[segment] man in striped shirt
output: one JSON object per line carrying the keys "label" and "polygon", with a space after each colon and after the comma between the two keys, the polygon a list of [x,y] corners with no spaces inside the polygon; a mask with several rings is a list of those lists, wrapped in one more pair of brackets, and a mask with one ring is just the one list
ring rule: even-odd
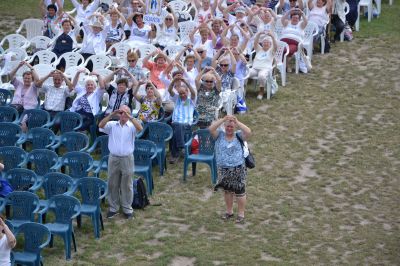
{"label": "man in striped shirt", "polygon": [[[173,164],[177,162],[179,158],[180,150],[184,147],[185,141],[185,133],[187,130],[191,130],[191,126],[193,122],[193,114],[195,109],[196,95],[195,91],[189,82],[181,77],[175,77],[172,81],[168,88],[171,100],[175,103],[175,107],[172,116],[172,120],[173,136],[170,143],[171,152],[171,156],[170,163]],[[179,87],[175,86],[177,81],[181,81]],[[173,91],[174,85],[178,95]],[[190,90],[190,99],[188,96]]]}

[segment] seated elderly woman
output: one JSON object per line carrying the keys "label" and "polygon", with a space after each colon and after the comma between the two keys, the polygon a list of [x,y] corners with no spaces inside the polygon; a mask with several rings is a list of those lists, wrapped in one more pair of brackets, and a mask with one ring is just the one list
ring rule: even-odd
{"label": "seated elderly woman", "polygon": [[151,26],[144,23],[143,20],[143,14],[141,13],[135,12],[128,16],[127,19],[127,24],[130,28],[130,35],[129,40],[131,41],[135,41],[140,42],[144,44],[146,44],[150,43],[150,40],[155,38],[155,32],[153,31]]}
{"label": "seated elderly woman", "polygon": [[[205,49],[207,56],[212,58],[214,52],[214,48],[216,44],[217,39],[215,33],[211,30],[209,28],[207,24],[203,23],[197,27],[192,30],[189,35],[190,40],[193,45],[194,50],[195,49],[201,46]],[[197,31],[199,31],[199,34],[196,34]],[[209,39],[209,36],[211,36],[211,39]]]}
{"label": "seated elderly woman", "polygon": [[176,44],[176,41],[178,37],[178,20],[175,15],[176,14],[172,12],[165,16],[164,21],[161,25],[160,30],[157,37],[157,45],[162,49],[168,45],[171,45]]}
{"label": "seated elderly woman", "polygon": [[[15,108],[20,114],[25,110],[33,109],[38,106],[38,95],[39,91],[38,88],[33,81],[38,81],[39,78],[34,69],[30,64],[25,61],[21,61],[16,68],[13,69],[10,73],[11,84],[15,87],[14,95],[11,103],[11,107]],[[18,70],[25,65],[30,69],[22,73],[23,82],[19,80],[15,77]]]}
{"label": "seated elderly woman", "polygon": [[331,0],[309,0],[308,3],[308,7],[310,11],[308,15],[308,21],[313,22],[317,25],[319,29],[318,33],[314,38],[314,43],[318,43],[325,29],[325,27],[329,21],[329,14],[330,14],[332,10],[332,4]]}
{"label": "seated elderly woman", "polygon": [[[70,109],[70,111],[77,112],[82,116],[83,120],[83,125],[79,130],[83,131],[91,129],[89,128],[94,122],[94,116],[99,113],[100,109],[100,105],[103,95],[105,92],[105,87],[104,82],[102,78],[98,73],[92,72],[90,77],[87,77],[85,81],[85,87],[77,86],[80,74],[86,71],[85,69],[80,69],[76,74],[73,80],[73,85],[77,94],[77,96],[74,100]],[[99,85],[96,89],[96,83],[95,79],[91,76],[96,76],[99,83]]]}
{"label": "seated elderly woman", "polygon": [[160,109],[162,102],[161,96],[157,89],[151,82],[147,82],[145,86],[146,95],[138,95],[138,87],[133,90],[133,95],[136,100],[140,103],[140,107],[138,117],[141,121],[146,122],[156,121],[159,117]]}
{"label": "seated elderly woman", "polygon": [[[126,105],[132,109],[132,104],[133,92],[132,88],[135,89],[138,87],[138,82],[132,74],[125,68],[121,68],[114,71],[114,72],[109,74],[104,80],[105,87],[107,88],[106,91],[109,96],[109,100],[108,105],[104,113],[104,116],[110,115],[113,111],[118,110],[121,106]],[[121,77],[116,80],[117,88],[110,84],[110,81],[115,77],[113,76],[118,75]],[[118,119],[118,117],[113,117],[110,119]],[[130,85],[129,80],[132,80]]]}
{"label": "seated elderly woman", "polygon": [[[294,54],[298,49],[298,45],[302,40],[304,36],[304,30],[307,25],[307,19],[303,12],[297,8],[292,9],[283,16],[282,15],[281,21],[284,27],[282,33],[281,40],[285,42],[289,45],[289,53],[287,57],[287,72],[292,72],[292,68],[290,66],[290,60]],[[304,19],[300,23],[300,18]],[[288,20],[290,15],[290,21]]]}
{"label": "seated elderly woman", "polygon": [[215,69],[210,67],[206,67],[200,72],[196,78],[197,98],[197,110],[199,114],[199,120],[198,124],[200,128],[205,128],[211,125],[212,122],[218,117],[218,113],[219,103],[220,98],[219,94],[221,90],[221,80],[218,74]]}
{"label": "seated elderly woman", "polygon": [[[150,80],[157,88],[158,89],[165,89],[165,84],[161,81],[159,77],[161,73],[165,70],[172,61],[169,57],[165,55],[165,53],[158,49],[143,58],[143,66],[150,70]],[[152,57],[154,57],[154,61],[152,61],[148,60]]]}
{"label": "seated elderly woman", "polygon": [[[254,46],[256,53],[250,73],[249,78],[256,77],[258,78],[259,88],[259,93],[257,99],[261,100],[263,98],[265,86],[266,86],[268,81],[271,82],[273,66],[273,62],[275,53],[277,47],[275,38],[271,32],[257,32],[254,42]],[[259,44],[261,35],[265,35],[262,40],[261,45]],[[274,95],[275,91],[272,92]],[[268,85],[271,86],[271,83]]]}
{"label": "seated elderly woman", "polygon": [[221,79],[221,91],[232,90],[236,89],[238,88],[234,86],[234,81],[236,69],[236,61],[235,57],[232,52],[231,49],[227,48],[222,48],[219,52],[214,55],[212,63],[212,67],[214,68],[219,75]]}

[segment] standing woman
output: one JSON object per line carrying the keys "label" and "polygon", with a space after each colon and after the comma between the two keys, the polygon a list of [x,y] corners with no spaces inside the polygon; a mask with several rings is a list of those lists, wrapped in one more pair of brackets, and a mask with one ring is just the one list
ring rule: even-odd
{"label": "standing woman", "polygon": [[16,238],[8,227],[4,222],[2,218],[0,216],[0,265],[4,266],[7,265],[11,265],[10,257],[11,249],[15,247],[16,243]]}
{"label": "standing woman", "polygon": [[[243,141],[247,140],[251,134],[251,130],[245,125],[238,120],[235,116],[228,115],[213,123],[209,128],[211,134],[215,141],[215,150],[218,172],[218,180],[214,190],[221,188],[224,190],[224,198],[226,206],[226,211],[222,218],[224,220],[228,220],[234,217],[233,209],[234,195],[238,204],[238,212],[236,220],[236,224],[243,224],[244,223],[246,199],[246,179],[247,171],[243,154],[243,149],[237,137],[237,133],[241,137]],[[217,129],[224,123],[225,132]],[[237,128],[241,130],[240,134],[235,132]]]}

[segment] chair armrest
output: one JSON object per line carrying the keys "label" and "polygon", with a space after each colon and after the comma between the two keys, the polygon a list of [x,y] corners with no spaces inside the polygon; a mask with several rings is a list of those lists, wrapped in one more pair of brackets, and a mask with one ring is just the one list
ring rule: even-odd
{"label": "chair armrest", "polygon": [[73,129],[73,131],[77,131],[82,125],[83,124],[83,120],[81,118],[79,125]]}
{"label": "chair armrest", "polygon": [[16,144],[16,146],[19,146],[23,144],[27,141],[28,137],[27,139],[27,134],[21,134],[21,135],[17,141]]}
{"label": "chair armrest", "polygon": [[44,208],[40,210],[37,212],[39,215],[38,222],[42,224],[43,223],[42,219],[42,215],[48,212],[48,211],[50,207],[50,200],[48,200]]}
{"label": "chair armrest", "polygon": [[146,125],[145,123],[143,130],[141,131],[136,135],[136,139],[139,139],[143,137],[148,129],[147,123]]}
{"label": "chair armrest", "polygon": [[185,152],[185,156],[188,155],[192,154],[189,152],[189,147],[190,149],[192,144],[193,138],[192,136],[184,145]]}
{"label": "chair armrest", "polygon": [[40,180],[36,180],[36,181],[33,185],[33,186],[29,188],[29,191],[35,193],[37,190],[41,188],[43,183],[43,179],[41,178]]}
{"label": "chair armrest", "polygon": [[75,219],[76,217],[80,215],[81,212],[80,207],[78,204],[79,209],[75,211],[77,212],[71,216],[71,219]]}
{"label": "chair armrest", "polygon": [[105,198],[106,194],[107,196],[108,191],[108,187],[106,186],[104,190],[103,194],[100,195],[99,199],[101,199]]}
{"label": "chair armrest", "polygon": [[3,212],[4,209],[6,204],[6,200],[4,198],[0,198],[0,213]]}
{"label": "chair armrest", "polygon": [[89,143],[90,145],[89,141],[84,148],[83,146],[82,150],[81,148],[80,150],[81,152],[85,152],[89,147]]}
{"label": "chair armrest", "polygon": [[55,120],[51,121],[50,122],[45,124],[46,125],[41,126],[44,128],[49,128],[53,126],[54,125],[54,121]]}
{"label": "chair armrest", "polygon": [[50,149],[54,150],[60,147],[62,143],[61,139],[60,141],[59,139],[58,142],[51,146]]}
{"label": "chair armrest", "polygon": [[86,149],[85,152],[90,154],[90,153],[94,152],[97,146],[97,142],[95,141],[92,145],[92,146]]}
{"label": "chair armrest", "polygon": [[20,34],[21,30],[22,32],[23,27],[23,23],[21,23],[19,27],[16,31],[17,34]]}
{"label": "chair armrest", "polygon": [[88,172],[89,172],[93,170],[94,168],[94,164],[93,163],[89,166],[90,167],[85,170]]}
{"label": "chair armrest", "polygon": [[57,171],[61,168],[62,164],[62,159],[59,159],[57,163],[53,166],[50,168],[50,170],[55,171]]}

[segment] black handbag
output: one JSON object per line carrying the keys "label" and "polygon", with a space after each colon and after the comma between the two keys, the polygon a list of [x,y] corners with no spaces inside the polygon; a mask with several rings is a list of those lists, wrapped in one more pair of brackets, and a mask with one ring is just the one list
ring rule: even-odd
{"label": "black handbag", "polygon": [[[247,147],[249,152],[247,157],[245,157],[245,164],[247,168],[251,169],[255,168],[255,159],[251,152],[250,153],[250,149]],[[240,135],[236,133],[236,137],[237,137],[242,147],[242,150],[244,150],[244,142]]]}

